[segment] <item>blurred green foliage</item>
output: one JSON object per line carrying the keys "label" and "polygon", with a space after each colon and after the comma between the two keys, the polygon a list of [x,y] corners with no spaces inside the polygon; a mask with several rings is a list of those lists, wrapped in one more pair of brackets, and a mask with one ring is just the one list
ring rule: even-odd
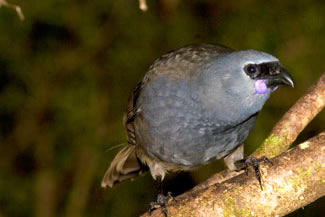
{"label": "blurred green foliage", "polygon": [[[249,154],[267,135],[275,123],[284,113],[325,70],[325,5],[324,1],[283,0],[269,1],[246,0],[232,1],[188,1],[170,0],[148,1],[149,9],[146,13],[139,10],[137,1],[114,0],[82,1],[48,1],[44,0],[24,1],[9,1],[19,4],[25,15],[25,21],[21,22],[13,10],[0,7],[0,187],[0,216],[20,217],[80,216],[136,216],[147,210],[149,202],[155,199],[156,191],[148,174],[132,182],[125,182],[112,189],[104,190],[100,188],[100,181],[108,165],[118,149],[107,151],[112,146],[126,142],[122,117],[126,106],[128,95],[154,59],[168,51],[192,43],[206,42],[223,44],[236,49],[257,49],[271,53],[278,57],[296,79],[296,89],[280,88],[270,99],[259,116],[257,124],[246,143]],[[181,192],[184,185],[190,187],[223,167],[217,162],[203,167],[188,175],[174,175],[174,180],[166,184],[172,191]],[[325,115],[321,113],[297,139],[301,141],[324,130]],[[289,216],[321,216],[324,212],[324,198],[312,205]]]}

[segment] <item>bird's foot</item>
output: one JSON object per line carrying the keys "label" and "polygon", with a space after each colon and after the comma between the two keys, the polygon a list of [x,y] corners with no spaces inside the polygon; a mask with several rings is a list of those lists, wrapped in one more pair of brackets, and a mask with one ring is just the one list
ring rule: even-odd
{"label": "bird's foot", "polygon": [[166,196],[162,194],[158,194],[156,202],[151,202],[150,204],[149,213],[150,213],[154,210],[160,208],[165,217],[169,216],[168,215],[167,204],[172,200],[174,200],[174,198],[171,194],[171,192],[168,192]]}
{"label": "bird's foot", "polygon": [[248,171],[249,167],[253,167],[254,171],[255,171],[255,175],[260,185],[261,189],[262,190],[263,190],[261,178],[261,173],[259,167],[259,163],[261,162],[265,162],[270,164],[273,165],[273,164],[267,157],[263,156],[259,158],[257,158],[253,156],[252,156],[242,160],[240,161],[243,161],[244,165],[240,170],[245,170],[246,175],[248,175]]}

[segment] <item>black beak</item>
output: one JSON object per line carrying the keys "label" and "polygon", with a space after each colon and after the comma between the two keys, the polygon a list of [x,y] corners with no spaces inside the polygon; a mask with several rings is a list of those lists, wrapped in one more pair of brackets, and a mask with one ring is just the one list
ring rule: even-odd
{"label": "black beak", "polygon": [[287,85],[292,87],[292,88],[294,87],[294,83],[292,78],[290,74],[282,67],[280,67],[275,71],[270,73],[270,75],[266,76],[266,84],[269,88],[273,88],[278,86],[281,85]]}

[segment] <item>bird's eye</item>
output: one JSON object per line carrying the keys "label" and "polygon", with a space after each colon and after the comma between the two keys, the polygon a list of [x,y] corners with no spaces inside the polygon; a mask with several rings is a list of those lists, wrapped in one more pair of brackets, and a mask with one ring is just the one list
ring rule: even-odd
{"label": "bird's eye", "polygon": [[248,65],[246,69],[246,72],[249,74],[254,74],[257,70],[255,66],[253,65]]}

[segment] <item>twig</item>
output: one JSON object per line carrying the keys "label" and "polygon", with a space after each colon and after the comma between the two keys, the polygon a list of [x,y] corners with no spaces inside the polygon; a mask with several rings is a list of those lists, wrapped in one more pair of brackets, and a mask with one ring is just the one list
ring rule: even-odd
{"label": "twig", "polygon": [[[317,136],[284,153],[272,160],[274,165],[261,168],[264,175],[263,192],[260,188],[253,173],[250,173],[248,177],[244,174],[225,181],[222,185],[212,185],[205,189],[193,192],[177,197],[176,200],[168,205],[168,212],[170,217],[183,216],[238,216],[242,217],[247,216],[283,216],[301,207],[305,206],[319,198],[325,195],[325,133],[322,133]],[[163,216],[159,208],[151,214],[146,213],[141,217],[154,217]]]}
{"label": "twig", "polygon": [[8,3],[6,0],[0,0],[0,7],[4,6],[5,7],[11,8],[11,9],[15,10],[20,19],[21,20],[23,21],[24,20],[24,16],[22,11],[20,7],[20,6]]}
{"label": "twig", "polygon": [[148,10],[148,6],[147,5],[146,0],[139,0],[139,6],[140,10],[145,11],[147,11]]}

